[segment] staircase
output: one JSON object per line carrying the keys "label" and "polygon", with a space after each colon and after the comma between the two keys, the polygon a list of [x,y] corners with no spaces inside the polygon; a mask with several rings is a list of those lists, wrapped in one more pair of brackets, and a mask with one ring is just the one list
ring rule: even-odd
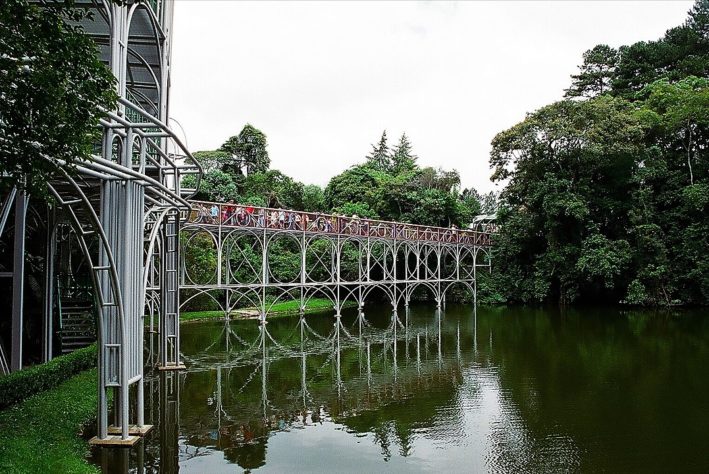
{"label": "staircase", "polygon": [[90,345],[96,341],[96,332],[94,310],[93,304],[82,302],[70,302],[62,305],[60,313],[60,333],[61,353],[65,354]]}

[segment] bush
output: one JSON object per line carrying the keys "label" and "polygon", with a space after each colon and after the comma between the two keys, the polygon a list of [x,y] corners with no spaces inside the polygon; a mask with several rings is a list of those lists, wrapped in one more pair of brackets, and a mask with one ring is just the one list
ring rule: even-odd
{"label": "bush", "polygon": [[97,358],[96,344],[90,346],[56,358],[44,364],[33,366],[0,378],[0,410],[19,402],[30,396],[57,386],[74,375],[78,373],[96,366]]}

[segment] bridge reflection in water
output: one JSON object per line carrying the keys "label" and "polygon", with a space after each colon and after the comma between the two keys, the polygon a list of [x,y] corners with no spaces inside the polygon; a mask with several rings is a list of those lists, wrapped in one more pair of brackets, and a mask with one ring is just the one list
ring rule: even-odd
{"label": "bridge reflection in water", "polygon": [[[157,434],[144,440],[146,445],[133,450],[132,454],[102,451],[104,471],[120,466],[174,473],[179,467],[200,473],[232,462],[248,470],[267,464],[267,448],[276,433],[337,427],[338,431],[371,438],[385,460],[409,455],[414,432],[429,428],[443,399],[452,400],[462,379],[462,371],[470,364],[477,349],[476,318],[465,308],[466,317],[447,321],[445,312],[425,306],[397,313],[373,311],[371,319],[356,311],[335,319],[326,315],[305,316],[272,320],[265,326],[254,320],[203,323],[183,326],[182,349],[187,371],[162,373],[147,381],[149,390],[146,418],[158,426]],[[375,421],[384,417],[379,411],[393,409],[395,422],[381,424]],[[400,403],[419,405],[421,410],[397,410]],[[126,456],[119,464],[114,457]],[[321,469],[327,466],[313,460]]]}

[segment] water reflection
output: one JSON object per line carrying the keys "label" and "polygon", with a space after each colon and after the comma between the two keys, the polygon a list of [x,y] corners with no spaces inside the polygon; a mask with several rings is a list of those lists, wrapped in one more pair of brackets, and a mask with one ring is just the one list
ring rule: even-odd
{"label": "water reflection", "polygon": [[[183,327],[182,334],[187,372],[161,374],[148,384],[151,394],[146,417],[159,426],[141,449],[131,451],[131,468],[151,472],[219,472],[239,469],[269,472],[413,472],[555,472],[582,471],[641,472],[707,472],[709,462],[704,449],[708,443],[709,409],[705,368],[709,360],[709,322],[703,314],[659,315],[641,312],[593,311],[566,312],[522,309],[474,309],[449,305],[443,313],[424,306],[400,313],[378,312],[345,314],[340,318],[324,315],[272,320],[263,327],[256,321],[202,323]],[[122,469],[123,458],[110,465]]]}

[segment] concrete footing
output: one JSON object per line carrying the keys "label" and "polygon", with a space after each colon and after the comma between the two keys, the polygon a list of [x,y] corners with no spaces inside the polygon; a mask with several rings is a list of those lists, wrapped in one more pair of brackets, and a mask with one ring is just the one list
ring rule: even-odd
{"label": "concrete footing", "polygon": [[[147,425],[147,424],[140,427],[136,425],[130,425],[128,431],[129,435],[134,436],[145,436],[153,429],[153,425]],[[108,427],[108,435],[121,435],[121,427],[112,425]]]}
{"label": "concrete footing", "polygon": [[105,439],[101,439],[97,437],[94,437],[89,440],[89,444],[97,446],[114,447],[130,447],[136,444],[141,438],[140,436],[130,436],[124,440],[120,435],[108,435]]}

